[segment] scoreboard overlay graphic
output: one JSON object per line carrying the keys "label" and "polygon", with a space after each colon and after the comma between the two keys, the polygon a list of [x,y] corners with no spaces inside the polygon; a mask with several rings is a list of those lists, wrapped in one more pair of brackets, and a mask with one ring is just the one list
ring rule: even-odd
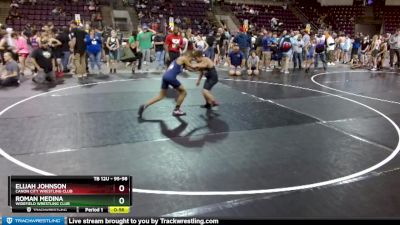
{"label": "scoreboard overlay graphic", "polygon": [[8,193],[8,204],[11,208],[13,213],[65,213],[69,212],[82,213],[129,213],[129,209],[132,204],[132,196],[131,192],[132,186],[132,181],[131,176],[59,176],[55,177],[43,176],[9,176],[8,181],[9,186]]}

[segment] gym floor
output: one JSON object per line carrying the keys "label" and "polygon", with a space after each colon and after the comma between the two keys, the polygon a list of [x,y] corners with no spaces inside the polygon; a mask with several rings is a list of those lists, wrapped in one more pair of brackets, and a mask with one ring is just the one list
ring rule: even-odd
{"label": "gym floor", "polygon": [[197,74],[191,73],[178,77],[189,92],[182,108],[188,115],[178,118],[172,116],[176,94],[172,89],[165,100],[147,109],[142,119],[137,118],[138,106],[158,94],[160,87],[160,73],[147,73],[132,75],[125,73],[99,78],[91,77],[86,81],[79,83],[73,77],[55,88],[37,87],[29,81],[23,82],[20,87],[0,88],[0,193],[0,213],[11,215],[7,203],[7,176],[47,174],[68,175],[131,175],[133,179],[133,204],[131,215],[139,217],[173,216],[232,218],[254,218],[317,217],[332,218],[355,217],[400,217],[400,160],[397,154],[399,150],[400,98],[400,75],[394,72],[373,72],[340,68],[329,68],[328,72],[318,71],[312,74],[296,71],[292,74],[264,73],[258,77],[228,77],[226,71],[219,71],[220,81],[212,91],[221,105],[213,110],[202,109],[201,87],[194,86]]}

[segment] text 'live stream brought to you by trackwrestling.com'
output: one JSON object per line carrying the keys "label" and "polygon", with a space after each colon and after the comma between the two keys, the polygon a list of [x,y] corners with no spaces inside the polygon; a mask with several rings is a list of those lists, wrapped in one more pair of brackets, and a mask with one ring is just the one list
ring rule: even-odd
{"label": "text 'live stream brought to you by trackwrestling.com'", "polygon": [[24,217],[20,216],[12,217],[3,216],[1,225],[149,225],[172,224],[191,224],[196,225],[219,224],[227,224],[225,223],[221,223],[221,220],[217,219],[191,218],[144,218],[122,217]]}

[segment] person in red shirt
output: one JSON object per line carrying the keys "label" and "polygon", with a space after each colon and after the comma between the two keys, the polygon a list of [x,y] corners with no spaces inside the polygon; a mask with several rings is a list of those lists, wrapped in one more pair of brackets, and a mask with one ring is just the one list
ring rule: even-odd
{"label": "person in red shirt", "polygon": [[166,52],[168,52],[169,59],[167,63],[169,65],[171,65],[169,64],[180,56],[180,50],[183,49],[183,39],[181,35],[179,33],[179,28],[176,26],[175,25],[173,32],[166,37],[165,46]]}

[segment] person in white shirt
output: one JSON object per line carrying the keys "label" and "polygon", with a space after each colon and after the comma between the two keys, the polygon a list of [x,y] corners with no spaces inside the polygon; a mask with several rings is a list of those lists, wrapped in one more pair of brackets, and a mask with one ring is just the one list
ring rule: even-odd
{"label": "person in white shirt", "polygon": [[277,30],[276,29],[278,25],[278,19],[274,17],[270,20],[271,29],[272,28],[273,30]]}
{"label": "person in white shirt", "polygon": [[203,39],[202,34],[199,34],[199,35],[196,40],[195,46],[194,46],[196,51],[200,51],[205,52],[208,48],[209,47],[206,41]]}
{"label": "person in white shirt", "polygon": [[181,20],[178,16],[175,20],[175,23],[179,25],[181,22]]}
{"label": "person in white shirt", "polygon": [[247,61],[248,70],[247,71],[248,75],[250,76],[254,74],[255,75],[259,75],[259,66],[260,60],[255,51],[251,51],[250,55]]}
{"label": "person in white shirt", "polygon": [[302,70],[302,59],[303,49],[305,45],[304,44],[304,40],[303,42],[301,34],[297,34],[297,38],[294,38],[293,45],[293,58],[294,68],[295,70],[298,64],[300,70],[301,68]]}
{"label": "person in white shirt", "polygon": [[335,43],[334,37],[330,34],[331,33],[327,31],[326,30],[325,35],[328,38],[326,39],[327,45],[327,61],[328,61],[327,65],[333,66],[335,65],[334,62]]}

